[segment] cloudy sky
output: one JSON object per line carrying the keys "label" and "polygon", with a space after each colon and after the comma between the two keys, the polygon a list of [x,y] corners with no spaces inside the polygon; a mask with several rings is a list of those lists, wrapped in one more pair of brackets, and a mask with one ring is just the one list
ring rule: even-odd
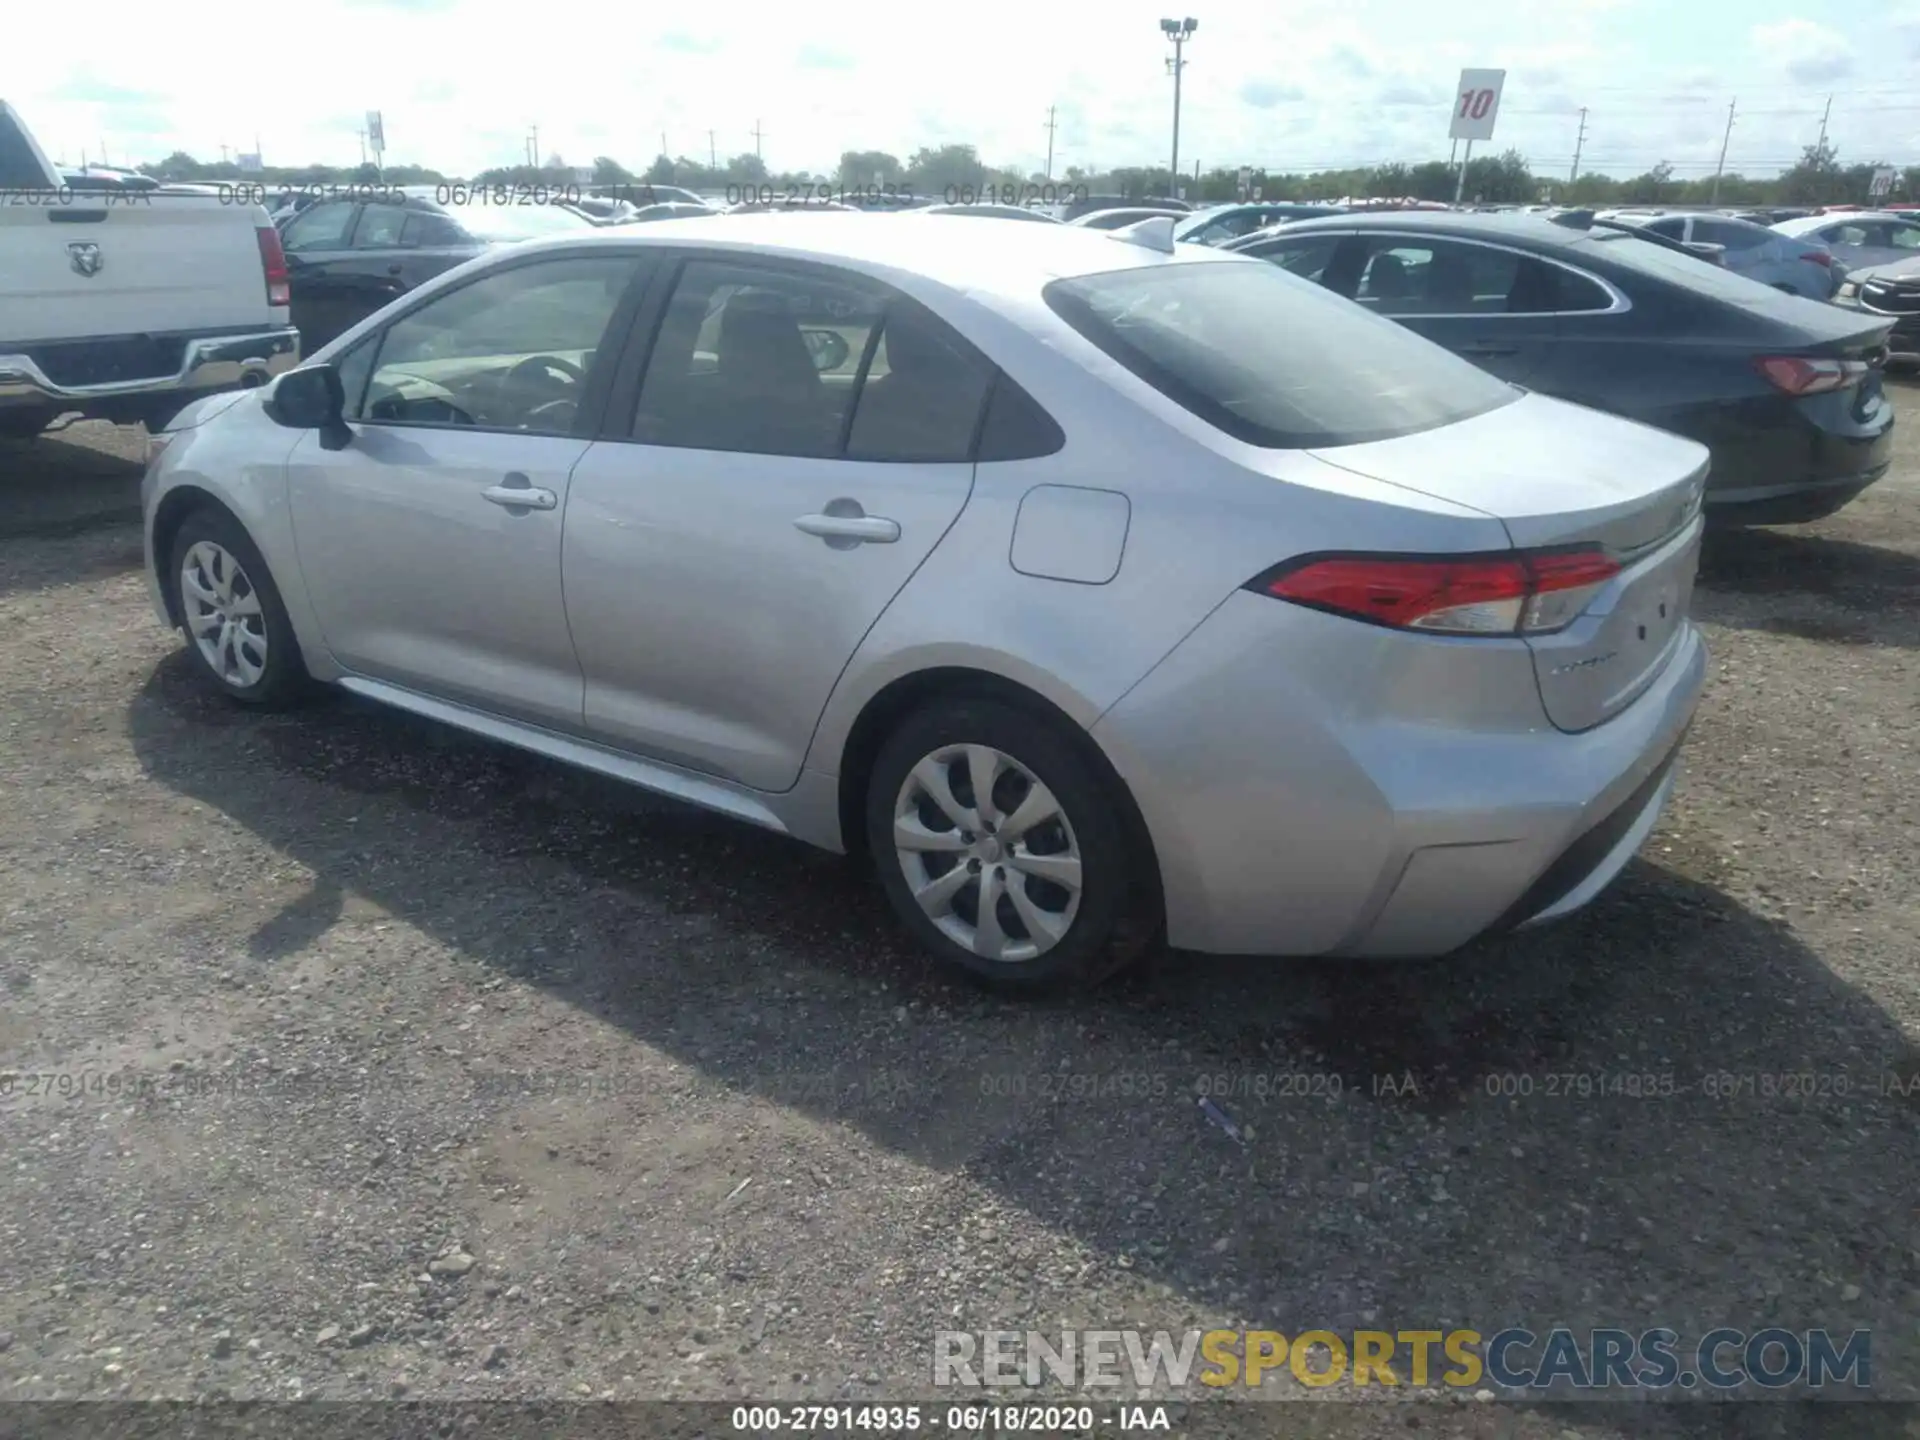
{"label": "cloudy sky", "polygon": [[[987,0],[915,11],[893,0],[838,0],[830,5],[714,0],[682,10],[592,0],[308,0],[294,8],[199,0],[190,23],[168,5],[102,0],[88,11],[89,43],[77,44],[61,6],[16,6],[8,17],[9,51],[32,64],[0,67],[0,89],[56,158],[139,162],[182,149],[208,160],[261,143],[268,163],[356,162],[365,111],[383,111],[390,159],[462,172],[523,159],[533,125],[543,153],[580,165],[603,153],[639,169],[661,148],[701,156],[752,151],[756,124],[770,168],[833,169],[841,150],[974,142],[988,160],[1038,170],[1046,157],[1048,107],[1058,107],[1054,168],[1165,162],[1172,100],[1157,0]],[[1712,172],[1730,101],[1738,102],[1728,167],[1762,174],[1781,168],[1818,135],[1822,106],[1834,96],[1829,135],[1845,161],[1920,162],[1920,0],[1814,5],[1807,0],[1510,0],[1352,0],[1287,7],[1263,0],[1192,0],[1200,29],[1188,49],[1181,137],[1182,166],[1252,164],[1284,170],[1446,157],[1448,109],[1460,66],[1502,67],[1509,73],[1494,147],[1517,146],[1543,174],[1570,166],[1581,106],[1589,108],[1583,168],[1629,175],[1666,158],[1682,176]]]}

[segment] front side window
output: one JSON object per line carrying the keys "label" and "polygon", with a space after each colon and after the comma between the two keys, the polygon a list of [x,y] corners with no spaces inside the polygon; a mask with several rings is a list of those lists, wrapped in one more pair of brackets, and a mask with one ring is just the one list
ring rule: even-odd
{"label": "front side window", "polygon": [[1888,234],[1884,243],[1893,248],[1908,251],[1920,249],[1920,229],[1909,225],[1894,224],[1888,227]]}
{"label": "front side window", "polygon": [[547,260],[494,272],[430,301],[387,326],[366,392],[363,418],[376,422],[479,427],[566,435],[572,429],[588,373],[602,349],[605,333],[635,271],[632,257],[606,256]]}
{"label": "front side window", "polygon": [[283,234],[283,247],[289,253],[345,249],[356,206],[351,202],[336,201],[311,205],[288,224]]}
{"label": "front side window", "polygon": [[1421,337],[1275,265],[1226,261],[1154,265],[1054,282],[1043,291],[1050,308],[1085,338],[1151,387],[1212,426],[1247,443],[1278,450],[1329,447],[1397,437],[1465,420],[1517,400],[1520,392]]}

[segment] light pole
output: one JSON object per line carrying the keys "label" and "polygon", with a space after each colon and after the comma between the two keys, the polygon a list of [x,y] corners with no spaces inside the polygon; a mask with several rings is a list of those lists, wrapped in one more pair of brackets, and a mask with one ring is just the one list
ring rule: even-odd
{"label": "light pole", "polygon": [[1179,166],[1179,128],[1182,73],[1184,69],[1183,45],[1197,29],[1197,20],[1191,17],[1178,20],[1163,17],[1159,23],[1162,31],[1172,43],[1174,55],[1166,62],[1174,81],[1173,117],[1169,188],[1169,198],[1176,198],[1180,175]]}

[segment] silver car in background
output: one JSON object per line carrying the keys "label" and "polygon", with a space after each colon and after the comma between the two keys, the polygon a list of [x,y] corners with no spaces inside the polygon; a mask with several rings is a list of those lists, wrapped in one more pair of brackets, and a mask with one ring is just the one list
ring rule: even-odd
{"label": "silver car in background", "polygon": [[1679,213],[1656,215],[1633,212],[1615,212],[1603,217],[1637,225],[1648,232],[1688,244],[1720,246],[1722,267],[1784,292],[1823,302],[1833,298],[1846,270],[1823,241],[1810,237],[1794,237],[1778,229],[1723,215]]}
{"label": "silver car in background", "polygon": [[1847,271],[1920,257],[1920,216],[1899,212],[1837,212],[1783,221],[1771,227],[1776,232],[1797,239],[1825,244]]}
{"label": "silver car in background", "polygon": [[1655,430],[1521,391],[1278,266],[1173,242],[1167,219],[1113,236],[1073,226],[957,225],[941,217],[769,216],[613,228],[491,255],[431,282],[349,332],[273,386],[191,406],[160,439],[142,489],[153,600],[205,682],[243,705],[287,705],[318,681],[871,861],[899,917],[939,962],[1016,986],[1100,976],[1143,935],[1197,951],[1352,956],[1438,955],[1487,930],[1560,917],[1592,899],[1630,859],[1660,813],[1706,668],[1689,612],[1706,450]]}

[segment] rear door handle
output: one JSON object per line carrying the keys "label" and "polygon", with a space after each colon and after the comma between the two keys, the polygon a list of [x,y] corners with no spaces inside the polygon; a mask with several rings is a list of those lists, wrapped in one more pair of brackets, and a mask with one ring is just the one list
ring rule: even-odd
{"label": "rear door handle", "polygon": [[833,548],[848,548],[861,543],[895,543],[902,533],[898,523],[890,519],[866,515],[856,501],[836,500],[822,513],[804,515],[794,520],[795,527],[804,533],[822,538]]}
{"label": "rear door handle", "polygon": [[502,484],[490,487],[482,491],[483,498],[502,507],[548,511],[557,509],[558,497],[552,490],[532,486],[525,475],[514,473],[507,476]]}

